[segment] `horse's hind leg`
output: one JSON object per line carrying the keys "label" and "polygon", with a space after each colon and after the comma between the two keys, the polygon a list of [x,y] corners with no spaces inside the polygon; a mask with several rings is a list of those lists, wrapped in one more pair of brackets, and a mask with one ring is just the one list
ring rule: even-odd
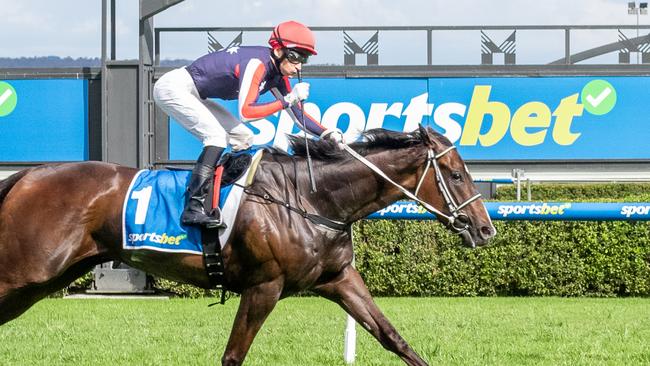
{"label": "horse's hind leg", "polygon": [[48,295],[57,291],[68,285],[73,281],[89,271],[96,265],[104,260],[96,256],[90,256],[73,263],[61,273],[51,273],[45,268],[34,269],[33,271],[23,272],[17,269],[13,272],[11,278],[8,277],[0,278],[0,325],[16,318],[26,311],[35,303]]}
{"label": "horse's hind leg", "polygon": [[279,280],[275,281],[263,283],[247,289],[242,292],[239,308],[237,313],[226,349],[222,358],[222,365],[241,365],[251,345],[254,338],[264,322],[277,303],[282,290],[282,286]]}
{"label": "horse's hind leg", "polygon": [[24,287],[12,288],[0,288],[0,325],[4,324],[18,317],[26,311],[35,303],[47,295],[40,289],[38,285],[29,285]]}
{"label": "horse's hind leg", "polygon": [[18,317],[33,305],[33,304],[43,297],[38,295],[37,292],[29,288],[22,288],[20,289],[14,289],[7,291],[3,291],[0,297],[0,325],[8,322]]}
{"label": "horse's hind leg", "polygon": [[358,272],[351,266],[346,266],[336,278],[324,284],[318,286],[313,289],[322,296],[336,302],[381,343],[384,348],[395,353],[408,365],[428,365],[425,361],[413,350],[390,323],[374,302],[368,290]]}

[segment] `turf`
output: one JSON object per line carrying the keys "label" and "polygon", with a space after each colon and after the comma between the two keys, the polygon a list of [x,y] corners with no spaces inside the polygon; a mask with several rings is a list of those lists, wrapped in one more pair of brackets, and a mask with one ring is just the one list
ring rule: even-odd
{"label": "turf", "polygon": [[[379,298],[378,304],[411,346],[432,365],[613,365],[650,364],[650,299],[536,298]],[[38,303],[23,316],[0,327],[0,365],[217,365],[225,346],[238,303],[236,298],[222,306],[206,307],[213,299],[134,300],[48,299]],[[335,305],[319,298],[291,298],[280,302],[256,338],[246,360],[245,365],[343,365],[343,335],[346,315]],[[398,358],[385,350],[358,326],[357,365],[402,365]]]}

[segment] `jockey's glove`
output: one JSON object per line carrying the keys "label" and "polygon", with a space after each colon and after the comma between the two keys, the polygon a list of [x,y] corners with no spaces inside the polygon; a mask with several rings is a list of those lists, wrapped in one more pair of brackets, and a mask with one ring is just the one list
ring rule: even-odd
{"label": "jockey's glove", "polygon": [[284,100],[291,106],[295,105],[300,101],[307,99],[309,95],[310,84],[306,82],[301,82],[296,84],[295,84],[293,88],[290,93],[284,96]]}

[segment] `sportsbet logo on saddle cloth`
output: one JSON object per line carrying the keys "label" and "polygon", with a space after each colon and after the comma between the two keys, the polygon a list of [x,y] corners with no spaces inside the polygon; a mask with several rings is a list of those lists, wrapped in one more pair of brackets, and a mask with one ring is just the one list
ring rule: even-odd
{"label": "sportsbet logo on saddle cloth", "polygon": [[[123,209],[123,249],[144,249],[179,253],[202,254],[201,233],[199,227],[181,225],[180,218],[184,206],[186,187],[191,171],[159,171],[141,170],[134,176],[125,198]],[[226,243],[236,216],[243,191],[242,186],[248,185],[252,179],[257,163],[261,157],[262,150],[249,152],[253,155],[253,162],[244,174],[233,184],[221,187],[219,203],[227,228],[219,230],[219,239],[222,246]]]}

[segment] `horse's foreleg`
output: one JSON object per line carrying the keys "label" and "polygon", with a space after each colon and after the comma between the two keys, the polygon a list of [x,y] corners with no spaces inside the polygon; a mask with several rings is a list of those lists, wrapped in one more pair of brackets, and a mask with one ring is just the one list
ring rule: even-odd
{"label": "horse's foreleg", "polygon": [[351,266],[346,266],[338,276],[329,282],[318,286],[314,290],[320,295],[337,303],[371,334],[381,343],[384,348],[395,353],[408,365],[428,365],[406,342],[383,314],[374,302],[368,290],[358,272]]}
{"label": "horse's foreleg", "polygon": [[273,309],[279,299],[282,289],[281,281],[275,281],[263,283],[247,289],[242,292],[239,308],[236,316],[234,322],[226,349],[222,358],[222,365],[241,365],[250,347],[254,338],[269,314]]}

